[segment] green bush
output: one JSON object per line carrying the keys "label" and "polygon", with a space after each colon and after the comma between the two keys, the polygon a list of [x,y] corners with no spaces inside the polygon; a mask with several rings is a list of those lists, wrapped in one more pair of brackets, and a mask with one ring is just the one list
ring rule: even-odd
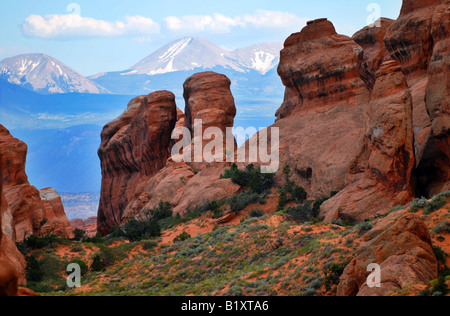
{"label": "green bush", "polygon": [[233,183],[237,184],[242,187],[247,188],[256,193],[261,194],[269,190],[273,186],[274,182],[274,173],[264,174],[262,173],[260,168],[256,168],[253,164],[248,165],[245,170],[239,170],[236,164],[233,164],[230,169],[225,170],[224,175],[221,176],[221,178],[226,179],[231,179]]}
{"label": "green bush", "polygon": [[148,239],[161,236],[161,230],[160,226],[157,221],[153,219],[151,220],[146,220],[140,221],[132,217],[128,222],[126,222],[123,229],[125,237],[131,242],[139,241],[144,239]]}
{"label": "green bush", "polygon": [[288,198],[286,192],[282,191],[279,197],[278,208],[278,210],[283,210],[286,205],[288,202]]}
{"label": "green bush", "polygon": [[361,236],[367,232],[373,229],[373,224],[369,222],[363,222],[357,225],[358,235],[359,236]]}
{"label": "green bush", "polygon": [[175,243],[184,241],[188,239],[191,239],[192,238],[191,235],[185,232],[183,232],[183,233],[176,237],[173,241]]}
{"label": "green bush", "polygon": [[231,197],[228,201],[228,203],[232,212],[239,212],[246,208],[247,206],[258,202],[260,198],[258,193],[253,193],[249,190],[247,190],[235,196]]}
{"label": "green bush", "polygon": [[173,215],[173,211],[171,203],[167,202],[160,201],[159,206],[155,209],[151,211],[150,211],[152,219],[153,219],[157,221],[167,218],[172,217]]}
{"label": "green bush", "polygon": [[81,241],[82,240],[86,237],[86,233],[85,231],[78,228],[77,227],[74,231],[74,236],[73,240],[77,241]]}
{"label": "green bush", "polygon": [[349,263],[349,262],[338,263],[332,262],[333,263],[329,263],[324,266],[323,273],[324,277],[323,282],[327,291],[331,290],[333,285],[338,285],[341,277],[346,267]]}
{"label": "green bush", "polygon": [[38,237],[39,236],[32,235],[31,236],[27,238],[21,243],[17,245],[19,249],[29,248],[34,250],[38,249],[42,249],[53,245],[60,240],[58,236],[54,235],[46,235]]}
{"label": "green bush", "polygon": [[259,218],[263,216],[264,216],[264,211],[258,209],[254,209],[250,211],[249,216],[253,218]]}
{"label": "green bush", "polygon": [[144,250],[151,250],[157,247],[158,245],[159,244],[155,241],[152,240],[148,241],[144,241],[142,244],[143,251]]}
{"label": "green bush", "polygon": [[94,257],[93,261],[91,265],[90,270],[93,272],[100,272],[104,270],[105,266],[103,263],[102,259],[100,254],[96,254]]}
{"label": "green bush", "polygon": [[433,250],[437,260],[441,263],[445,265],[446,263],[447,253],[438,246],[433,246]]}
{"label": "green bush", "polygon": [[424,213],[425,214],[430,214],[438,210],[443,207],[446,203],[447,201],[446,197],[438,195],[439,196],[436,196],[429,202],[425,208]]}
{"label": "green bush", "polygon": [[27,281],[32,282],[41,282],[44,276],[44,272],[43,272],[37,259],[32,255],[26,258],[26,264],[27,262],[26,271],[26,277]]}
{"label": "green bush", "polygon": [[302,205],[288,208],[285,213],[289,220],[293,221],[297,223],[304,223],[314,221],[317,219],[318,214],[314,209],[311,201],[307,201]]}
{"label": "green bush", "polygon": [[446,220],[440,223],[434,228],[434,232],[437,234],[450,234],[450,222],[449,222]]}

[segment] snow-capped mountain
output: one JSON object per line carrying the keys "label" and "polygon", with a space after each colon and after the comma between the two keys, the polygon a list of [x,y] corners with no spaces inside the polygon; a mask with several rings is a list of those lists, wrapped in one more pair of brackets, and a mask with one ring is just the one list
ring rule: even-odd
{"label": "snow-capped mountain", "polygon": [[264,75],[278,65],[279,61],[280,52],[283,44],[281,43],[269,43],[258,45],[254,45],[247,48],[241,49],[236,50],[231,53],[235,59],[239,61],[239,64],[245,68],[254,70]]}
{"label": "snow-capped mountain", "polygon": [[197,69],[212,69],[215,67],[221,67],[243,73],[252,70],[265,74],[276,66],[279,60],[279,53],[282,47],[280,43],[257,45],[247,48],[229,52],[214,44],[206,40],[199,38],[188,37],[172,42],[161,48],[126,71],[121,75],[132,75],[137,74],[144,75],[156,75],[179,71],[185,71]]}
{"label": "snow-capped mountain", "polygon": [[89,93],[96,94],[106,92],[105,89],[92,82],[80,74],[54,58],[44,54],[27,54],[5,59],[0,62],[0,78],[5,79],[11,83],[22,86],[30,90],[46,94],[71,93]]}
{"label": "snow-capped mountain", "polygon": [[199,38],[186,37],[186,38],[169,43],[156,51],[149,56],[127,70],[123,75],[132,75],[137,74],[156,75],[179,71],[193,70],[197,68],[210,69],[219,66],[241,72],[245,71],[233,57],[229,52],[210,42]]}

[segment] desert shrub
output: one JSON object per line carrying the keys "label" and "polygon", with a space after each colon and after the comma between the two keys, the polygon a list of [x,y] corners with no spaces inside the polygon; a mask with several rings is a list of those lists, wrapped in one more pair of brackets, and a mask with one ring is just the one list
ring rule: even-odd
{"label": "desert shrub", "polygon": [[100,234],[98,232],[95,236],[91,237],[87,237],[83,238],[82,242],[85,243],[99,244],[103,244],[107,241],[103,238],[102,238]]}
{"label": "desert shrub", "polygon": [[434,232],[437,234],[450,234],[450,222],[449,222],[446,220],[440,223],[434,228]]}
{"label": "desert shrub", "polygon": [[150,212],[152,219],[158,221],[163,219],[168,218],[173,216],[173,209],[171,203],[161,201],[156,209],[150,211]]}
{"label": "desert shrub", "polygon": [[39,236],[32,235],[27,238],[21,243],[17,244],[19,249],[29,248],[34,250],[38,249],[42,249],[47,247],[52,246],[60,240],[58,236],[54,235],[46,235],[38,237]]}
{"label": "desert shrub", "polygon": [[432,286],[433,285],[431,290],[432,294],[432,296],[444,296],[448,294],[449,292],[448,286],[445,277],[440,277],[440,278],[432,282]]}
{"label": "desert shrub", "polygon": [[157,221],[153,219],[151,220],[146,220],[140,221],[132,217],[128,222],[126,222],[123,229],[125,237],[131,242],[139,241],[144,239],[148,239],[161,236],[161,230],[160,226]]}
{"label": "desert shrub", "polygon": [[228,203],[232,212],[239,212],[246,208],[247,206],[258,202],[260,198],[258,193],[253,193],[249,190],[247,190],[235,196],[231,197],[228,201]]}
{"label": "desert shrub", "polygon": [[358,236],[361,236],[372,229],[373,228],[373,224],[369,222],[363,222],[357,225]]}
{"label": "desert shrub", "polygon": [[285,193],[284,191],[280,193],[278,205],[278,210],[283,210],[284,208],[288,202],[288,198],[286,192]]}
{"label": "desert shrub", "polygon": [[256,168],[253,164],[248,165],[245,170],[239,170],[236,164],[233,164],[230,169],[225,170],[224,175],[221,176],[221,178],[226,179],[231,179],[233,183],[240,185],[241,187],[248,188],[253,192],[260,194],[268,190],[273,186],[274,182],[274,174],[271,173],[267,174],[263,174],[260,168]]}
{"label": "desert shrub", "polygon": [[305,189],[304,188],[297,185],[295,185],[292,192],[292,196],[298,204],[306,200],[307,198],[307,193]]}
{"label": "desert shrub", "polygon": [[26,258],[26,264],[27,262],[26,271],[26,278],[28,282],[41,282],[44,276],[44,272],[43,272],[37,259],[32,255]]}
{"label": "desert shrub", "polygon": [[105,266],[103,263],[102,259],[100,254],[96,254],[94,257],[93,261],[90,267],[90,270],[93,272],[100,272],[104,270]]}
{"label": "desert shrub", "polygon": [[424,214],[430,214],[438,210],[444,206],[446,204],[447,200],[444,196],[438,195],[439,196],[435,196],[426,206],[424,210]]}
{"label": "desert shrub", "polygon": [[322,286],[322,281],[318,279],[313,280],[310,284],[311,288],[315,289],[316,290],[320,289]]}
{"label": "desert shrub", "polygon": [[151,240],[147,240],[142,243],[142,246],[143,250],[151,250],[157,247],[158,245],[159,244],[155,241]]}
{"label": "desert shrub", "polygon": [[84,230],[77,228],[74,231],[74,236],[73,240],[75,241],[79,241],[83,240],[86,236],[86,232]]}
{"label": "desert shrub", "polygon": [[79,253],[84,251],[84,248],[80,246],[76,246],[72,247],[70,251],[73,253]]}
{"label": "desert shrub", "polygon": [[445,265],[446,263],[447,253],[438,246],[433,246],[433,250],[437,260],[441,263]]}
{"label": "desert shrub", "polygon": [[192,238],[191,235],[185,232],[183,232],[183,233],[177,236],[173,241],[175,243],[184,241],[188,239]]}
{"label": "desert shrub", "polygon": [[121,228],[120,226],[113,226],[109,229],[109,233],[110,237],[115,238],[120,238],[125,237],[125,233]]}
{"label": "desert shrub", "polygon": [[249,216],[253,218],[259,218],[263,216],[264,216],[264,211],[263,211],[259,209],[254,209],[250,211]]}
{"label": "desert shrub", "polygon": [[214,202],[210,202],[208,207],[213,214],[213,219],[217,219],[222,217],[223,215],[223,211],[221,208],[221,203],[216,202],[218,201],[212,201]]}
{"label": "desert shrub", "polygon": [[323,271],[323,284],[324,284],[327,291],[331,290],[333,285],[338,285],[339,283],[340,278],[349,262],[338,263],[332,262],[330,263],[325,264]]}
{"label": "desert shrub", "polygon": [[289,220],[293,221],[297,223],[301,223],[310,222],[316,220],[318,214],[314,209],[311,201],[307,201],[302,205],[288,208],[285,213]]}
{"label": "desert shrub", "polygon": [[428,200],[426,198],[422,197],[421,199],[417,198],[412,201],[410,205],[410,212],[415,213],[416,213],[421,209],[425,208],[428,204]]}

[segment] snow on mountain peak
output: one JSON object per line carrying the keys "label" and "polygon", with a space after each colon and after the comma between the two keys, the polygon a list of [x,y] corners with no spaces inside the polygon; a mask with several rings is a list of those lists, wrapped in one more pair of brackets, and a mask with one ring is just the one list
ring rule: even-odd
{"label": "snow on mountain peak", "polygon": [[0,78],[3,78],[14,84],[20,85],[32,90],[43,93],[70,93],[74,92],[83,93],[101,93],[100,88],[83,76],[56,59],[44,54],[27,54],[5,59],[0,62]]}
{"label": "snow on mountain peak", "polygon": [[271,44],[256,45],[249,48],[230,52],[206,40],[199,38],[187,37],[170,43],[156,51],[122,74],[127,75],[139,74],[154,75],[178,71],[184,71],[198,69],[211,69],[218,66],[237,71],[242,73],[254,70],[264,74],[275,67],[279,60],[278,56],[281,49],[281,43]]}

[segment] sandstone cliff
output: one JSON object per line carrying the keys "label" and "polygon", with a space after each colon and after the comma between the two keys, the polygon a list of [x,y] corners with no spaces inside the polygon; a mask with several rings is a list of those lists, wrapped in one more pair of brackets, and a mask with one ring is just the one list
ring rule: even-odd
{"label": "sandstone cliff", "polygon": [[448,54],[449,25],[448,19],[450,1],[421,1],[405,0],[398,20],[380,19],[380,27],[367,27],[358,32],[351,38],[337,34],[331,22],[321,19],[312,21],[299,33],[292,34],[286,41],[282,51],[278,72],[286,88],[284,101],[276,114],[278,119],[274,126],[280,128],[280,166],[289,165],[296,175],[295,180],[303,185],[313,197],[328,196],[331,191],[341,192],[322,206],[321,216],[329,221],[340,218],[356,222],[381,214],[395,205],[408,203],[415,196],[432,196],[450,188],[449,165],[449,74],[447,66],[450,62]]}
{"label": "sandstone cliff", "polygon": [[7,129],[0,125],[0,154],[2,158],[0,164],[3,171],[3,176],[2,180],[5,199],[7,206],[7,210],[4,215],[9,223],[13,223],[8,227],[6,227],[4,231],[12,241],[20,241],[33,234],[40,235],[52,232],[58,234],[62,237],[70,237],[73,229],[70,225],[65,213],[61,200],[54,189],[45,189],[41,193],[28,182],[28,178],[25,172],[25,167],[27,151],[26,144],[12,136]]}

